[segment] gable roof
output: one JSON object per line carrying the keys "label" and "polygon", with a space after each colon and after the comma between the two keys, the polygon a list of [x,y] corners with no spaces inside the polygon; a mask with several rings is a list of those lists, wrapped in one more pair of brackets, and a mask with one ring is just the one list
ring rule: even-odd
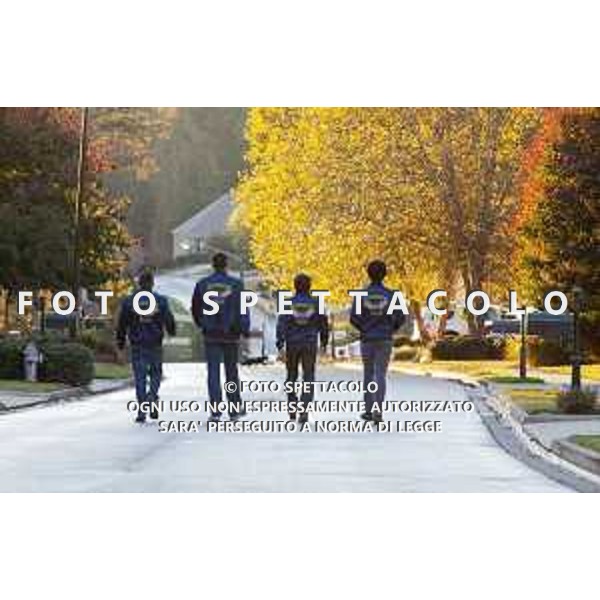
{"label": "gable roof", "polygon": [[213,235],[222,233],[226,230],[229,219],[233,211],[234,207],[232,192],[228,191],[216,200],[214,201],[172,230],[172,234],[178,237],[185,236],[195,238],[205,238]]}

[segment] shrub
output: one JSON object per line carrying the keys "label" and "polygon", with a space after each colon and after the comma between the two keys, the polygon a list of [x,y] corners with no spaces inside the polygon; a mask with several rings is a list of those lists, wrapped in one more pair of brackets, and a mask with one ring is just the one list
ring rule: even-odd
{"label": "shrub", "polygon": [[105,329],[95,330],[97,329],[89,329],[81,332],[78,338],[78,342],[82,344],[91,350],[98,361],[113,362],[117,359],[116,347],[112,331]]}
{"label": "shrub", "polygon": [[23,368],[23,358],[22,353],[26,343],[22,338],[0,338],[0,379],[23,379],[24,375]]}
{"label": "shrub", "polygon": [[409,336],[403,335],[398,335],[393,338],[393,348],[397,348],[414,345]]}
{"label": "shrub", "polygon": [[419,348],[412,346],[404,345],[394,350],[393,360],[402,361],[415,361],[419,353]]}
{"label": "shrub", "polygon": [[595,411],[597,396],[596,391],[590,388],[577,391],[575,390],[571,390],[560,392],[557,398],[557,407],[562,413],[573,414],[590,413]]}
{"label": "shrub", "polygon": [[505,340],[500,337],[455,336],[450,338],[445,338],[438,340],[432,350],[432,356],[434,360],[503,360],[505,351]]}
{"label": "shrub", "polygon": [[556,340],[547,340],[539,338],[532,338],[531,342],[528,347],[528,355],[529,363],[533,366],[553,366],[566,365],[570,364],[570,349],[566,344],[562,344]]}
{"label": "shrub", "polygon": [[[566,365],[570,364],[570,348],[566,343],[555,340],[544,339],[538,336],[528,336],[526,341],[527,349],[528,363],[532,366],[536,367],[541,366],[553,366]],[[520,351],[520,338],[515,336],[507,341],[506,350],[506,358],[513,360],[518,360]]]}
{"label": "shrub", "polygon": [[47,381],[58,382],[76,386],[86,385],[90,383],[94,376],[94,358],[92,352],[82,344],[69,342],[65,343],[50,343],[42,345],[42,351],[45,357],[40,370],[41,379]]}

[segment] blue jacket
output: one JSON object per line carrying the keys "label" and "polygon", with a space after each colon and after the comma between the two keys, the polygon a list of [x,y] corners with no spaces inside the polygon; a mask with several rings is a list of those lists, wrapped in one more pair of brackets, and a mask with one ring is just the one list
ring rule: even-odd
{"label": "blue jacket", "polygon": [[391,315],[387,315],[387,311],[392,299],[394,292],[381,284],[370,284],[366,289],[368,296],[361,298],[361,315],[356,314],[356,299],[354,299],[350,319],[351,324],[360,332],[361,341],[384,341],[391,340],[394,332],[400,328],[405,320],[405,315],[399,310],[395,310]]}
{"label": "blue jacket", "polygon": [[318,313],[318,299],[306,294],[297,294],[291,299],[293,315],[279,315],[276,330],[276,342],[279,349],[285,345],[317,344],[319,337],[322,348],[327,345],[329,331],[327,317]]}
{"label": "blue jacket", "polygon": [[[206,339],[220,341],[233,341],[238,340],[241,334],[248,335],[250,328],[250,321],[249,314],[241,315],[241,291],[243,291],[243,285],[242,281],[223,272],[215,271],[214,273],[198,281],[195,287],[192,299],[192,313],[195,323],[202,331]],[[204,301],[204,294],[208,292],[218,292],[218,296],[211,299],[219,305],[218,314],[206,314],[207,310],[212,311],[213,307]]]}
{"label": "blue jacket", "polygon": [[[123,345],[128,335],[131,345],[154,346],[160,346],[163,340],[164,330],[171,336],[176,335],[176,324],[167,299],[163,296],[155,292],[151,292],[156,300],[156,309],[152,314],[145,316],[137,314],[133,307],[133,299],[138,290],[122,300],[119,316],[116,336],[119,344]],[[145,309],[149,301],[145,298],[141,298],[139,302],[140,308]]]}

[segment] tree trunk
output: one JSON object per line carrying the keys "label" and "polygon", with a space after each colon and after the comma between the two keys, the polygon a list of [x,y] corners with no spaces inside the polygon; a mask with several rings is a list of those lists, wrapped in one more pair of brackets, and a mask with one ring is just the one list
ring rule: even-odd
{"label": "tree trunk", "polygon": [[11,295],[11,290],[7,289],[5,292],[4,321],[4,325],[7,332],[10,328],[9,315],[9,311]]}
{"label": "tree trunk", "polygon": [[421,306],[420,302],[416,301],[411,301],[410,308],[417,325],[422,345],[427,345],[430,341],[430,337],[425,325],[421,312]]}

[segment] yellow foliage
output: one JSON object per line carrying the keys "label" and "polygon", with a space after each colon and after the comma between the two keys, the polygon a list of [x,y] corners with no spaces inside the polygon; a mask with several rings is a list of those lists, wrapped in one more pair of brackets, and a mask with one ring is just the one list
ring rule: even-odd
{"label": "yellow foliage", "polygon": [[346,303],[348,291],[364,284],[364,266],[375,257],[387,261],[390,273],[388,283],[421,300],[429,290],[439,287],[450,288],[460,280],[464,289],[502,280],[506,264],[507,226],[519,203],[514,184],[525,145],[538,123],[538,109],[440,108],[254,108],[249,113],[247,128],[249,170],[240,179],[236,194],[239,205],[237,218],[250,229],[252,258],[274,286],[289,287],[294,274],[303,270],[313,277],[315,288],[330,289],[336,303]]}

